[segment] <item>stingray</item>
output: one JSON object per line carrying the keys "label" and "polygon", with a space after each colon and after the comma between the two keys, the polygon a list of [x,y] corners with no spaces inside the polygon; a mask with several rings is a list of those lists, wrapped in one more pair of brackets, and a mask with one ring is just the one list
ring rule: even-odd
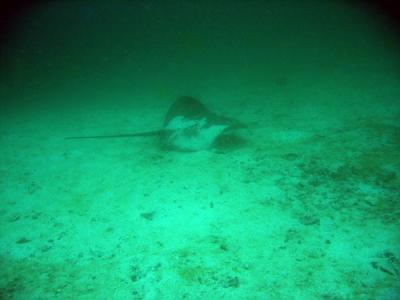
{"label": "stingray", "polygon": [[244,141],[240,137],[232,133],[236,129],[247,127],[238,120],[211,112],[204,104],[192,97],[181,97],[172,104],[167,112],[161,129],[150,131],[122,134],[66,137],[69,139],[89,139],[112,138],[147,137],[158,137],[161,145],[163,149],[179,151],[196,151],[214,148],[225,148],[240,144]]}

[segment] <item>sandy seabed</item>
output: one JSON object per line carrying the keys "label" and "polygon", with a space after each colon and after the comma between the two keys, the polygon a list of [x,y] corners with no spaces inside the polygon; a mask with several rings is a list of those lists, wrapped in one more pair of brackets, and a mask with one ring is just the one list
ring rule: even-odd
{"label": "sandy seabed", "polygon": [[[389,299],[398,299],[400,278],[399,125],[398,84],[388,85],[377,91],[372,87],[342,86],[336,90],[320,86],[316,95],[321,101],[286,102],[296,92],[296,99],[309,99],[309,91],[290,87],[290,80],[268,94],[261,89],[226,107],[224,100],[202,99],[213,109],[252,124],[249,128],[237,133],[247,141],[222,152],[212,150],[189,153],[163,151],[154,138],[66,141],[65,136],[158,128],[169,103],[149,98],[146,105],[110,109],[101,107],[53,111],[31,110],[7,114],[2,119],[1,137],[0,194],[1,206],[0,265],[1,299]],[[347,96],[342,103],[336,99]]]}

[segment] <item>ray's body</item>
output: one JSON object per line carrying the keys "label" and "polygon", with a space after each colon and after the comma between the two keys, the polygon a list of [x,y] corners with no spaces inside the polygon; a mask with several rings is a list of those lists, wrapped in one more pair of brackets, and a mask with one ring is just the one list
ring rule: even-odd
{"label": "ray's body", "polygon": [[147,137],[158,136],[160,140],[162,147],[169,149],[180,151],[195,151],[207,149],[213,146],[215,142],[222,134],[230,129],[244,127],[244,125],[237,120],[216,114],[210,111],[199,101],[194,98],[185,96],[180,98],[172,104],[167,113],[164,120],[163,127],[158,130],[134,133],[106,135],[83,136],[67,137],[67,139],[95,139],[139,137]]}

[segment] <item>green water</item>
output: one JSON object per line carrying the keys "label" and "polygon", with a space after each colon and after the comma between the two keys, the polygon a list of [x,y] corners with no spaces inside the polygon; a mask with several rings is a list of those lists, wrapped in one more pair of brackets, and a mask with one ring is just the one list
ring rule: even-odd
{"label": "green water", "polygon": [[[45,1],[17,10],[2,11],[1,17],[7,17],[0,43],[0,299],[368,299],[391,300],[400,299],[400,123],[400,53],[399,26],[382,7],[351,1],[238,1]],[[176,99],[184,95],[196,97],[212,111],[240,120],[250,126],[236,132],[237,139],[228,139],[223,152],[213,148],[195,152],[165,151],[156,137],[88,140],[64,140],[70,136],[129,133],[161,129],[166,111]]]}

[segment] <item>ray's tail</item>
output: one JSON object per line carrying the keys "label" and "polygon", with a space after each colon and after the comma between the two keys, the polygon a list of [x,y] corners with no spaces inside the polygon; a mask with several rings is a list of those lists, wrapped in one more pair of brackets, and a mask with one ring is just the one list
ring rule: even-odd
{"label": "ray's tail", "polygon": [[163,131],[161,130],[154,130],[156,131],[151,131],[138,133],[124,134],[106,135],[86,136],[76,136],[66,137],[65,139],[69,140],[74,139],[99,139],[116,138],[120,138],[139,137],[150,137],[160,135],[160,133]]}

